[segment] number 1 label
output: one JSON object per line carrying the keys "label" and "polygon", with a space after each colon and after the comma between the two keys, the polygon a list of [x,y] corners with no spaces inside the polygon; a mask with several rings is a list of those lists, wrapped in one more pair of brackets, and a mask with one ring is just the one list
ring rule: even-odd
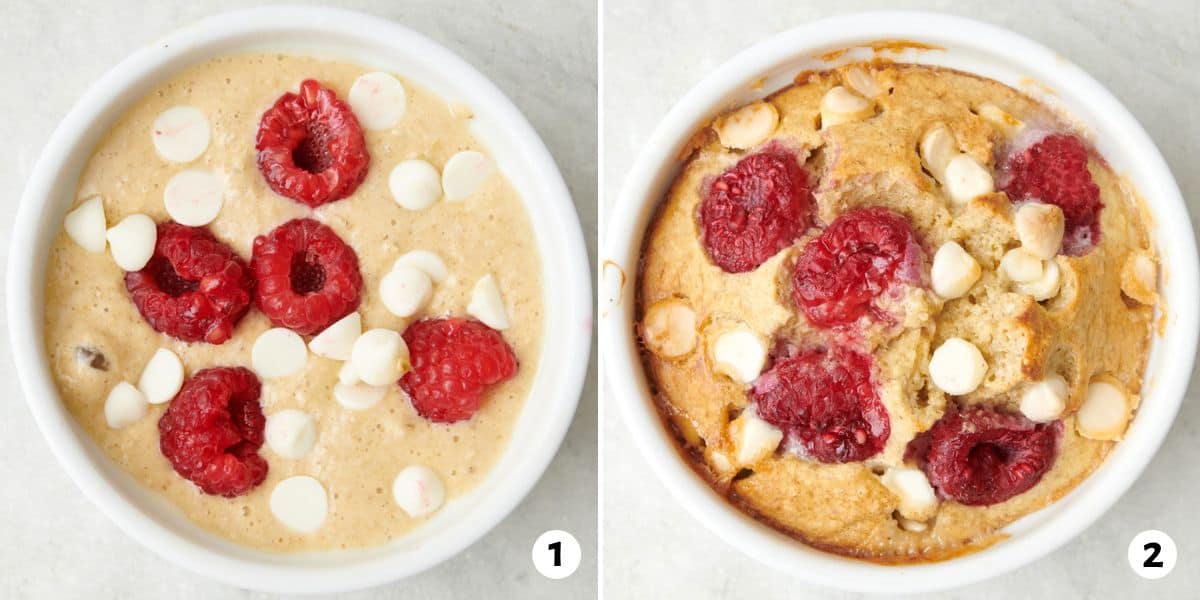
{"label": "number 1 label", "polygon": [[542,575],[550,579],[562,579],[568,577],[576,571],[581,560],[581,548],[575,537],[569,533],[561,530],[549,530],[540,535],[534,543],[532,550],[532,560],[535,567]]}

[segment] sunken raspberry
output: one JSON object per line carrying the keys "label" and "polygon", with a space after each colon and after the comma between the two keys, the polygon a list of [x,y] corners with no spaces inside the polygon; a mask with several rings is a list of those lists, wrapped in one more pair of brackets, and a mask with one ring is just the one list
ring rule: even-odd
{"label": "sunken raspberry", "polygon": [[986,505],[1002,502],[1028,490],[1036,484],[1054,463],[1062,427],[1061,420],[1038,425],[1022,416],[1002,414],[986,408],[974,408],[948,412],[928,431],[921,434],[909,444],[906,457],[917,461],[941,496],[966,505]]}
{"label": "sunken raspberry", "polygon": [[781,250],[791,245],[813,222],[813,198],[806,173],[791,154],[781,149],[775,148],[745,157],[710,183],[699,210],[703,245],[712,261],[726,272],[735,273],[753,270]]}
{"label": "sunken raspberry", "polygon": [[880,401],[871,375],[872,357],[847,349],[821,349],[805,351],[780,359],[755,382],[750,394],[760,418],[780,428],[785,433],[785,445],[800,448],[802,454],[824,463],[838,463],[862,461],[878,453],[884,446],[890,434],[889,415]]}
{"label": "sunken raspberry", "polygon": [[1062,209],[1065,219],[1065,232],[1062,251],[1066,255],[1079,256],[1088,253],[1100,240],[1100,214],[1103,207],[1099,195],[1099,190],[1087,168],[1089,153],[1083,143],[1073,135],[1058,133],[1047,136],[1023,151],[1010,156],[1001,177],[1001,188],[1013,202],[1038,201],[1056,205]]}
{"label": "sunken raspberry", "polygon": [[797,259],[792,276],[792,299],[814,326],[826,328],[854,323],[866,313],[879,321],[892,324],[895,319],[876,303],[881,294],[899,294],[901,284],[919,284],[923,281],[924,253],[914,234],[906,217],[883,207],[868,207],[850,210],[838,217],[818,236],[807,243]]}
{"label": "sunken raspberry", "polygon": [[299,94],[289,92],[280,97],[262,116],[255,140],[258,166],[268,184],[276,193],[312,207],[343,198],[353,193],[366,176],[371,161],[360,125],[352,110],[331,91],[312,79],[301,82]]}
{"label": "sunken raspberry", "polygon": [[206,229],[166,222],[158,225],[154,254],[142,270],[125,274],[125,284],[133,302],[149,325],[157,331],[187,342],[202,341],[220,345],[230,338],[236,324],[248,311],[254,288],[254,282],[244,261]]}
{"label": "sunken raspberry", "polygon": [[268,472],[268,463],[256,452],[263,445],[265,420],[259,401],[261,386],[256,376],[249,370],[241,367],[216,367],[202,370],[186,381],[159,421],[160,449],[177,473],[195,484],[207,494],[233,497],[245,494],[263,482]]}
{"label": "sunken raspberry", "polygon": [[358,308],[363,283],[356,253],[330,227],[311,219],[294,219],[279,226],[266,235],[255,238],[250,268],[257,282],[255,304],[275,325],[287,328],[304,335],[314,334]]}
{"label": "sunken raspberry", "polygon": [[471,418],[480,407],[486,387],[508,380],[519,370],[516,356],[499,332],[476,320],[461,318],[422,319],[410,325],[403,334],[410,353],[412,368],[399,382],[410,398],[415,411],[430,421],[449,423]]}

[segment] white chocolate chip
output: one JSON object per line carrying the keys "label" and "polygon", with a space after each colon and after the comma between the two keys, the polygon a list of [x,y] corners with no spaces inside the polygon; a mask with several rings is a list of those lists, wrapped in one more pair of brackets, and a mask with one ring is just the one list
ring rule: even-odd
{"label": "white chocolate chip", "polygon": [[207,225],[217,217],[223,205],[223,185],[219,177],[210,171],[204,170],[188,169],[175,174],[168,182],[164,190],[164,204],[167,212],[174,221],[184,225],[196,227]]}
{"label": "white chocolate chip", "polygon": [[120,268],[128,272],[138,271],[143,269],[153,254],[157,238],[157,227],[154,221],[144,214],[132,214],[113,227],[107,230],[106,237],[113,258]]}
{"label": "white chocolate chip", "polygon": [[952,201],[959,204],[964,204],[979,196],[994,192],[994,182],[990,171],[971,156],[966,154],[960,154],[950,159],[945,168],[943,186]]}
{"label": "white chocolate chip", "polygon": [[146,401],[152,404],[162,404],[171,400],[181,388],[184,378],[184,368],[182,362],[176,354],[165,348],[159,348],[145,366],[138,382],[138,388],[144,394]]}
{"label": "white chocolate chip", "polygon": [[423,271],[414,267],[406,266],[400,266],[387,273],[381,281],[379,294],[382,301],[389,312],[400,317],[408,317],[413,315],[421,309],[431,297],[433,286],[431,278]]}
{"label": "white chocolate chip", "polygon": [[1009,137],[1013,136],[1021,132],[1024,128],[1024,123],[991,102],[984,102],[976,107],[977,114],[994,125]]}
{"label": "white chocolate chip", "polygon": [[407,98],[403,85],[393,75],[383,72],[373,72],[359,76],[352,85],[347,96],[347,100],[360,124],[365,128],[371,130],[381,130],[393,127],[406,112]]}
{"label": "white chocolate chip", "polygon": [[1081,436],[1096,440],[1118,440],[1123,436],[1130,417],[1130,405],[1123,389],[1107,381],[1093,381],[1087,388],[1084,401],[1076,415],[1076,428]]}
{"label": "white chocolate chip", "polygon": [[202,155],[208,146],[210,138],[210,126],[203,112],[191,106],[175,106],[158,115],[152,126],[152,139],[157,153],[163,158],[171,162],[184,163],[192,161]]}
{"label": "white chocolate chip", "polygon": [[396,203],[407,210],[423,210],[433,205],[442,195],[441,177],[435,167],[426,161],[416,159],[401,162],[392,169],[389,176],[389,188]]}
{"label": "white chocolate chip", "polygon": [[994,181],[990,171],[971,156],[959,151],[954,134],[946,124],[937,122],[921,138],[918,150],[923,165],[943,187],[948,197],[956,204],[965,204],[977,197],[994,191]]}
{"label": "white chocolate chip", "polygon": [[709,455],[710,462],[714,469],[719,473],[724,473],[730,471],[732,468],[732,464],[724,453],[717,451],[711,451]]}
{"label": "white chocolate chip", "polygon": [[426,250],[413,250],[399,257],[392,266],[393,270],[405,266],[414,267],[425,272],[431,278],[434,283],[442,283],[449,277],[449,272],[444,262],[436,253]]}
{"label": "white chocolate chip", "polygon": [[328,512],[328,499],[324,488],[320,482],[310,476],[294,476],[279,482],[272,492],[269,503],[271,511],[278,521],[288,528],[301,533],[312,533],[318,530],[325,520]]}
{"label": "white chocolate chip", "polygon": [[384,386],[375,386],[353,382],[349,384],[339,383],[334,385],[333,392],[335,401],[346,409],[358,411],[366,410],[378,404],[385,396],[388,388]]}
{"label": "white chocolate chip", "polygon": [[853,91],[866,98],[873,99],[879,96],[883,93],[883,89],[869,73],[863,68],[859,66],[853,66],[845,71],[844,76],[845,82]]}
{"label": "white chocolate chip", "polygon": [[961,297],[968,292],[981,276],[981,268],[979,263],[957,243],[952,240],[943,244],[935,254],[931,269],[931,282],[932,288],[937,295],[946,299],[953,299]]}
{"label": "white chocolate chip", "polygon": [[695,312],[686,304],[679,299],[667,299],[654,304],[647,310],[642,322],[642,337],[648,349],[663,358],[676,358],[688,354],[694,349],[697,340]]}
{"label": "white chocolate chip", "polygon": [[765,363],[767,354],[765,345],[756,333],[743,326],[720,333],[712,344],[711,351],[715,371],[727,375],[735,381],[748,384],[757,379]]}
{"label": "white chocolate chip", "polygon": [[899,517],[897,520],[900,528],[906,531],[917,533],[923,532],[927,530],[929,525],[924,521],[910,519],[903,517]]}
{"label": "white chocolate chip", "polygon": [[509,315],[498,285],[494,277],[490,273],[478,280],[473,289],[470,301],[467,307],[467,313],[494,329],[501,330],[507,329],[510,325]]}
{"label": "white chocolate chip", "polygon": [[393,483],[392,491],[396,504],[410,516],[414,518],[426,516],[438,510],[443,504],[445,497],[444,485],[439,477],[430,468],[420,465],[414,465],[405,468],[397,475]]}
{"label": "white chocolate chip", "polygon": [[1138,250],[1131,253],[1124,262],[1121,273],[1121,290],[1129,297],[1145,305],[1153,305],[1157,299],[1157,265],[1155,260],[1149,252],[1144,250]]}
{"label": "white chocolate chip", "polygon": [[774,453],[783,439],[783,433],[780,429],[758,417],[755,407],[751,405],[742,411],[740,415],[729,424],[729,436],[736,449],[735,461],[739,465],[751,465]]}
{"label": "white chocolate chip", "polygon": [[958,337],[953,337],[948,339],[934,351],[928,366],[929,375],[933,383],[945,393],[957,396],[967,394],[973,391],[981,384],[988,369],[988,365],[978,348],[970,342]]}
{"label": "white chocolate chip", "polygon": [[357,383],[361,383],[361,380],[354,370],[352,362],[348,360],[343,363],[338,373],[338,378],[340,384],[347,385],[352,385]]}
{"label": "white chocolate chip", "polygon": [[462,201],[477,190],[490,176],[494,169],[493,163],[484,155],[475,151],[464,151],[456,154],[449,159],[443,168],[442,177],[442,185],[446,201]]}
{"label": "white chocolate chip", "polygon": [[924,472],[918,469],[902,467],[891,467],[880,478],[880,482],[899,499],[898,511],[902,517],[915,521],[923,521],[929,519],[936,512],[938,501],[933,489]]}
{"label": "white chocolate chip", "polygon": [[1022,393],[1020,404],[1020,411],[1031,421],[1042,423],[1053,421],[1059,418],[1065,409],[1069,394],[1067,382],[1061,376],[1052,375],[1042,380],[1032,383]]}
{"label": "white chocolate chip", "polygon": [[841,86],[835,86],[824,95],[820,104],[821,124],[822,129],[847,122],[863,120],[873,115],[873,103]]}
{"label": "white chocolate chip", "polygon": [[105,400],[104,409],[105,418],[109,427],[115,429],[123,428],[132,424],[143,418],[148,412],[148,403],[142,392],[129,383],[122,381],[112,389]]}
{"label": "white chocolate chip", "polygon": [[101,196],[93,196],[67,214],[64,220],[64,228],[69,237],[77,244],[89,252],[96,253],[104,251],[106,243],[106,219]]}
{"label": "white chocolate chip", "polygon": [[1008,251],[1003,255],[998,269],[1012,281],[1018,283],[1027,283],[1035,281],[1042,277],[1044,269],[1044,261],[1022,246]]}
{"label": "white chocolate chip", "polygon": [[943,123],[939,122],[933,125],[922,137],[919,144],[919,153],[923,165],[937,181],[941,182],[945,181],[945,170],[950,161],[960,153],[953,132]]}
{"label": "white chocolate chip", "polygon": [[308,351],[303,339],[296,332],[283,328],[274,328],[264,331],[256,340],[251,351],[251,363],[254,370],[260,377],[268,379],[288,376],[301,370],[306,363]]}
{"label": "white chocolate chip", "polygon": [[1053,297],[1058,294],[1061,284],[1061,271],[1056,261],[1043,261],[1043,269],[1042,274],[1037,280],[1026,283],[1019,283],[1013,288],[1019,293],[1031,296],[1039,302]]}
{"label": "white chocolate chip", "polygon": [[361,324],[361,316],[356,312],[352,312],[329,326],[311,339],[308,344],[309,350],[316,355],[335,360],[345,361],[349,359],[354,343],[362,333]]}
{"label": "white chocolate chip", "polygon": [[315,420],[312,415],[300,410],[292,409],[286,409],[271,414],[267,416],[265,428],[265,441],[274,453],[285,459],[297,460],[303,458],[312,449],[315,444],[317,432]]}
{"label": "white chocolate chip", "polygon": [[768,139],[776,130],[779,120],[778,112],[772,104],[759,101],[744,106],[734,111],[721,116],[714,121],[713,126],[723,146],[734,149],[749,149]]}
{"label": "white chocolate chip", "polygon": [[354,373],[365,383],[375,386],[383,386],[395,384],[405,372],[411,368],[408,348],[399,332],[388,329],[377,328],[364,332],[353,345],[350,362]]}
{"label": "white chocolate chip", "polygon": [[1025,202],[1018,207],[1014,217],[1014,223],[1018,238],[1025,249],[1042,260],[1049,260],[1054,258],[1060,250],[1065,228],[1063,211],[1057,206],[1033,202]]}

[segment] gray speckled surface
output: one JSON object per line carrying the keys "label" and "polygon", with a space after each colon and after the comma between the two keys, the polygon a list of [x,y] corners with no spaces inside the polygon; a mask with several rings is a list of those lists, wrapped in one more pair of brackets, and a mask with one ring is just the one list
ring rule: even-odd
{"label": "gray speckled surface", "polygon": [[[5,323],[0,351],[0,380],[7,381],[0,417],[0,598],[257,598],[264,597],[216,583],[168,563],[128,538],[84,498],[53,458],[35,426],[15,381]],[[591,0],[536,2],[362,0],[331,3],[399,21],[443,43],[493,80],[529,118],[556,158],[573,195],[591,250],[595,248],[596,182],[596,9]],[[51,131],[93,80],[141,45],[201,17],[251,4],[235,0],[176,2],[42,0],[4,3],[4,27],[0,28],[0,112],[6,159],[0,161],[0,246],[6,266],[12,221],[24,182]],[[462,554],[429,571],[393,585],[349,595],[354,598],[594,597],[596,585],[596,360],[595,355],[575,421],[557,458],[528,499],[494,530]],[[566,529],[578,538],[585,552],[580,569],[568,579],[550,582],[532,568],[529,551],[535,538],[547,529]]]}
{"label": "gray speckled surface", "polygon": [[[934,9],[992,22],[1039,40],[1091,73],[1133,111],[1166,156],[1194,215],[1200,215],[1199,115],[1194,106],[1200,87],[1195,71],[1200,58],[1200,3],[1190,0],[1063,1],[889,1],[841,0],[836,2],[746,1],[684,0],[657,2],[606,0],[604,11],[604,78],[603,95],[604,187],[603,206],[610,207],[641,145],[675,102],[716,66],[768,35],[832,14],[898,6]],[[940,598],[1065,598],[1196,597],[1200,592],[1200,522],[1195,499],[1200,493],[1195,453],[1200,444],[1200,384],[1194,374],[1188,397],[1164,446],[1131,491],[1087,532],[1038,562],[994,580],[936,596]],[[604,450],[603,495],[603,578],[606,597],[721,598],[851,598],[856,596],[813,586],[763,567],[724,543],[678,507],[639,456],[614,404],[602,393]],[[1144,581],[1130,572],[1125,548],[1136,532],[1154,527],[1168,532],[1178,545],[1179,561],[1171,575],[1159,581]]]}

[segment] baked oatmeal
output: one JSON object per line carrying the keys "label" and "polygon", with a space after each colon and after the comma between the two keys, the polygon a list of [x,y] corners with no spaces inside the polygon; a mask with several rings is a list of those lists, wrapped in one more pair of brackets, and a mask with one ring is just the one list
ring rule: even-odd
{"label": "baked oatmeal", "polygon": [[659,410],[675,433],[686,460],[743,511],[821,550],[883,562],[939,561],[1000,540],[1003,526],[1062,497],[1096,469],[1121,437],[1139,399],[1157,296],[1157,261],[1148,233],[1149,220],[1136,196],[1070,121],[1030,97],[995,81],[947,69],[876,61],[803,74],[785,89],[719,116],[697,135],[694,148],[647,230],[637,284],[637,331]]}

